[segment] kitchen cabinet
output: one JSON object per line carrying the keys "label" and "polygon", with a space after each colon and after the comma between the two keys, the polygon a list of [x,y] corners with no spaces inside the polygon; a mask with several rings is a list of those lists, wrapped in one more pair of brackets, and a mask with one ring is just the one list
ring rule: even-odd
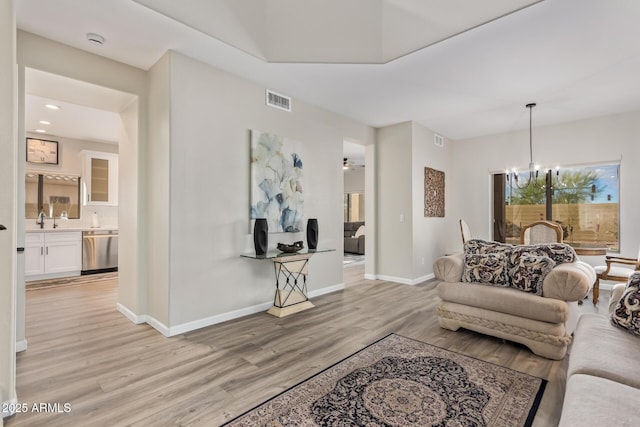
{"label": "kitchen cabinet", "polygon": [[82,197],[84,205],[92,205],[115,206],[118,204],[118,154],[83,150]]}
{"label": "kitchen cabinet", "polygon": [[82,267],[82,233],[78,231],[66,232],[56,232],[43,232],[27,233],[25,239],[25,275],[29,280],[33,280],[37,278],[47,278],[79,275]]}

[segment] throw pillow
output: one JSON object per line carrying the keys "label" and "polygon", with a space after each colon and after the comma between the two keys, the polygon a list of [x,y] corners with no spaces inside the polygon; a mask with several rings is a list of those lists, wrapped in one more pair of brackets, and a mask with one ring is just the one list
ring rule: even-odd
{"label": "throw pillow", "polygon": [[473,254],[465,255],[464,261],[464,267],[462,280],[463,282],[487,284],[506,287],[508,284],[508,279],[506,265],[506,257],[504,253],[493,253],[489,254]]}
{"label": "throw pillow", "polygon": [[547,244],[523,245],[515,246],[510,255],[510,261],[511,267],[518,265],[518,258],[524,254],[527,254],[537,256],[546,256],[552,259],[557,264],[574,262],[578,259],[574,249],[570,245],[562,243],[545,243]]}
{"label": "throw pillow", "polygon": [[538,256],[527,254],[523,254],[518,259],[518,264],[509,269],[509,276],[511,279],[511,287],[539,296],[542,295],[542,284],[546,276],[553,268],[556,264],[552,259],[546,256]]}
{"label": "throw pillow", "polygon": [[640,273],[635,273],[630,276],[624,292],[611,316],[611,323],[632,333],[640,336]]}
{"label": "throw pillow", "polygon": [[365,233],[365,226],[363,225],[361,225],[357,230],[354,236],[356,238],[357,238],[362,235],[362,237]]}

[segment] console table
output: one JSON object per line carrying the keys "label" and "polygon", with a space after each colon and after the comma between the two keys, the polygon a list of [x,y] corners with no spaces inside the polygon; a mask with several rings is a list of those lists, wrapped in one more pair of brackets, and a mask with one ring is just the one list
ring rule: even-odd
{"label": "console table", "polygon": [[266,255],[256,256],[255,253],[243,254],[241,256],[246,258],[255,259],[267,259],[273,261],[276,281],[276,287],[273,306],[268,311],[268,313],[278,317],[282,317],[314,307],[314,305],[309,301],[307,287],[308,264],[310,257],[317,253],[335,251],[335,249],[319,249],[313,250],[303,249],[295,253],[286,253],[278,251],[269,251]]}

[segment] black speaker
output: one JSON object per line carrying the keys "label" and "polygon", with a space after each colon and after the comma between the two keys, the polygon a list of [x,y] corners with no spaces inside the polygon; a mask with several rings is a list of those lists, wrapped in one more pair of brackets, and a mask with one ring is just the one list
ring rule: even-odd
{"label": "black speaker", "polygon": [[306,232],[307,238],[307,245],[309,250],[314,250],[317,248],[318,240],[318,220],[314,218],[309,218],[307,224]]}
{"label": "black speaker", "polygon": [[263,218],[255,219],[254,230],[254,243],[256,256],[263,256],[266,254],[268,246],[268,226],[267,219]]}

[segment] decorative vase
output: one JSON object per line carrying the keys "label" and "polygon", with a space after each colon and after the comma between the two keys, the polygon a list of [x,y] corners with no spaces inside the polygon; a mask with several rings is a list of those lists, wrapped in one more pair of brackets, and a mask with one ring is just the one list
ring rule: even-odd
{"label": "decorative vase", "polygon": [[266,254],[268,246],[268,226],[267,219],[263,218],[255,219],[254,230],[254,243],[256,256],[263,256]]}
{"label": "decorative vase", "polygon": [[317,248],[318,240],[318,220],[315,218],[309,218],[307,224],[306,232],[307,238],[307,245],[309,250],[314,250]]}

